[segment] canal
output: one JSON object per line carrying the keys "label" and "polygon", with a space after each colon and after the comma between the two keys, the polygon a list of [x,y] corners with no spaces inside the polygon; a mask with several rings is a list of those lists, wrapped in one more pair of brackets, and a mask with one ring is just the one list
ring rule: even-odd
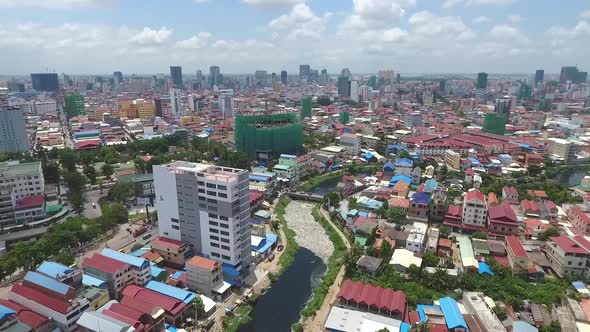
{"label": "canal", "polygon": [[312,289],[319,285],[321,276],[326,271],[326,266],[321,259],[308,249],[301,247],[296,255],[293,263],[278,279],[267,292],[259,298],[250,314],[252,318],[252,320],[239,328],[238,332],[287,332],[291,331],[291,325],[299,321],[301,311],[312,294]]}

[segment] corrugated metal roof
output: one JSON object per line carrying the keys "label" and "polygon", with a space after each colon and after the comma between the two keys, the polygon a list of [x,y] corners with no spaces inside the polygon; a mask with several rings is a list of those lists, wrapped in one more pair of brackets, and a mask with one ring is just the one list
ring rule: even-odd
{"label": "corrugated metal roof", "polygon": [[3,320],[9,316],[16,314],[16,311],[2,305],[0,305],[0,320]]}
{"label": "corrugated metal roof", "polygon": [[439,303],[447,324],[448,329],[452,329],[462,327],[466,329],[468,328],[466,323],[461,313],[457,303],[455,300],[449,297],[444,297],[439,300]]}
{"label": "corrugated metal roof", "polygon": [[66,295],[70,291],[74,291],[74,289],[68,285],[47,276],[34,271],[29,271],[23,279],[28,282],[30,282],[39,286],[50,290],[55,292],[59,294]]}
{"label": "corrugated metal roof", "polygon": [[56,262],[46,261],[45,261],[36,269],[38,273],[39,272],[53,278],[57,278],[62,275],[68,274],[74,272],[74,270],[69,267],[62,264]]}
{"label": "corrugated metal roof", "polygon": [[145,259],[126,254],[107,248],[106,248],[100,253],[103,255],[120,261],[137,267],[145,267],[145,266],[149,265],[149,262]]}
{"label": "corrugated metal roof", "polygon": [[110,317],[102,313],[94,311],[88,311],[84,312],[77,322],[78,325],[91,331],[112,332],[119,332],[132,331],[135,329],[130,325]]}
{"label": "corrugated metal roof", "polygon": [[156,281],[149,281],[145,287],[149,289],[157,292],[174,298],[182,301],[187,304],[192,303],[196,298],[196,294],[192,292],[188,291],[172,286]]}
{"label": "corrugated metal roof", "polygon": [[97,287],[103,289],[107,287],[107,283],[106,281],[87,274],[83,274],[82,278],[82,282],[84,286],[88,286]]}

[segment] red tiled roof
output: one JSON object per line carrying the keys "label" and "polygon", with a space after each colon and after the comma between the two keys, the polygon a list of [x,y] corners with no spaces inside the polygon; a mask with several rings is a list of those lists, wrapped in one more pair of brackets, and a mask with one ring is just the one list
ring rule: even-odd
{"label": "red tiled roof", "polygon": [[570,238],[566,236],[557,236],[555,237],[551,237],[550,240],[567,253],[576,254],[586,254],[587,252],[586,250],[577,243]]}
{"label": "red tiled roof", "polygon": [[53,297],[44,294],[32,288],[25,286],[21,284],[16,284],[12,286],[11,292],[26,298],[41,305],[52,309],[63,314],[67,313],[70,307],[67,302],[63,302]]}
{"label": "red tiled roof", "polygon": [[499,203],[496,194],[492,192],[491,191],[488,195],[488,204],[493,205],[497,205]]}
{"label": "red tiled roof", "polygon": [[75,143],[75,148],[78,149],[83,149],[94,148],[98,147],[101,143],[101,140],[99,139],[93,139],[89,140],[86,140],[78,142]]}
{"label": "red tiled roof", "polygon": [[256,202],[264,197],[264,193],[260,191],[252,190],[250,192],[250,204],[252,204]]}
{"label": "red tiled roof", "polygon": [[0,305],[4,306],[15,311],[17,320],[36,330],[48,322],[49,320],[48,318],[36,313],[31,310],[12,301],[4,299],[0,299]]}
{"label": "red tiled roof", "polygon": [[514,224],[519,225],[518,220],[515,211],[507,204],[505,203],[501,205],[490,206],[488,210],[488,215],[490,223],[495,223]]}
{"label": "red tiled roof", "polygon": [[573,237],[574,241],[580,245],[585,249],[590,252],[590,241],[586,240],[586,239],[583,235],[579,234]]}
{"label": "red tiled roof", "polygon": [[461,205],[450,205],[448,206],[447,215],[460,218],[462,217],[463,210]]}
{"label": "red tiled roof", "polygon": [[142,323],[138,321],[125,316],[125,315],[112,311],[109,309],[103,309],[102,313],[110,317],[130,325],[134,327],[135,331],[139,332],[144,331],[144,327]]}
{"label": "red tiled roof", "polygon": [[388,202],[389,206],[394,207],[405,208],[409,208],[409,200],[405,198],[395,197],[394,197],[388,200]]}
{"label": "red tiled roof", "polygon": [[140,321],[143,315],[145,315],[146,314],[138,310],[120,303],[112,303],[112,304],[109,308],[110,311],[119,313],[120,314],[134,320],[139,321]]}
{"label": "red tiled roof", "polygon": [[505,186],[502,191],[509,195],[517,195],[518,193],[517,189],[514,187],[509,186]]}
{"label": "red tiled roof", "polygon": [[538,205],[536,201],[528,200],[527,201],[526,199],[521,201],[521,206],[524,211],[538,211],[540,210]]}
{"label": "red tiled roof", "polygon": [[101,271],[109,273],[114,273],[118,271],[126,269],[129,265],[125,263],[99,254],[95,254],[88,258],[84,259],[83,266],[88,266]]}
{"label": "red tiled roof", "polygon": [[203,257],[199,256],[195,256],[185,263],[187,264],[185,265],[192,266],[203,268],[211,271],[215,269],[215,267],[219,266],[219,262]]}
{"label": "red tiled roof", "polygon": [[466,202],[467,201],[478,200],[485,203],[486,202],[485,197],[483,193],[477,189],[472,189],[470,190],[469,190],[465,197]]}
{"label": "red tiled roof", "polygon": [[402,291],[395,291],[389,288],[376,287],[369,284],[364,284],[361,282],[355,282],[349,279],[342,284],[338,297],[347,301],[374,307],[381,310],[385,309],[391,312],[398,312],[404,314],[406,307],[406,294]]}
{"label": "red tiled roof", "polygon": [[173,248],[175,249],[179,249],[183,246],[186,245],[184,242],[164,237],[158,236],[152,240],[152,244],[155,244],[160,246]]}
{"label": "red tiled roof", "polygon": [[167,296],[149,289],[133,285],[128,285],[122,292],[122,296],[129,296],[154,305],[159,306],[173,315],[180,314],[186,308],[186,304],[183,302],[174,298]]}
{"label": "red tiled roof", "polygon": [[516,257],[528,257],[528,256],[525,250],[520,241],[516,236],[512,235],[505,237],[507,245],[511,248],[511,249]]}
{"label": "red tiled roof", "polygon": [[34,207],[38,207],[43,205],[45,201],[44,195],[33,195],[35,196],[31,196],[25,197],[16,201],[16,209],[26,209]]}
{"label": "red tiled roof", "polygon": [[545,191],[541,190],[527,190],[527,193],[532,196],[534,197],[543,198],[548,198],[548,196]]}
{"label": "red tiled roof", "polygon": [[125,296],[121,299],[120,303],[131,308],[151,316],[152,316],[157,310],[162,309],[157,305],[128,296]]}
{"label": "red tiled roof", "polygon": [[587,224],[590,224],[590,217],[579,208],[577,207],[575,207],[570,210],[572,214],[573,214],[578,217],[584,222]]}

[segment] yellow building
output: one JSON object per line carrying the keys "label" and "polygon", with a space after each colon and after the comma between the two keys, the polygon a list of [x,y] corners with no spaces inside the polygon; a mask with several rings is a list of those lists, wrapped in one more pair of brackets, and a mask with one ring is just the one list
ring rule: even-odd
{"label": "yellow building", "polygon": [[118,114],[120,118],[135,118],[137,117],[136,113],[136,109],[134,104],[132,100],[119,100],[117,103],[117,108]]}
{"label": "yellow building", "polygon": [[152,102],[144,100],[145,99],[137,99],[133,101],[133,103],[135,107],[137,117],[141,119],[146,119],[153,118],[155,115],[155,108]]}
{"label": "yellow building", "polygon": [[459,170],[460,168],[461,157],[460,153],[456,152],[452,150],[449,149],[445,151],[444,156],[445,163],[448,168],[455,170]]}

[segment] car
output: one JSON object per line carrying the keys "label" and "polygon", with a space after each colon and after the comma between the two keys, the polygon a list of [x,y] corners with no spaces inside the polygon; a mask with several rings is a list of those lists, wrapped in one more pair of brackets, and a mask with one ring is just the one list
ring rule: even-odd
{"label": "car", "polygon": [[270,262],[275,258],[275,254],[273,253],[271,253],[268,258],[269,263]]}
{"label": "car", "polygon": [[96,208],[96,203],[92,202],[92,207],[95,208]]}
{"label": "car", "polygon": [[284,249],[284,245],[279,245],[277,248],[278,251],[280,252]]}

